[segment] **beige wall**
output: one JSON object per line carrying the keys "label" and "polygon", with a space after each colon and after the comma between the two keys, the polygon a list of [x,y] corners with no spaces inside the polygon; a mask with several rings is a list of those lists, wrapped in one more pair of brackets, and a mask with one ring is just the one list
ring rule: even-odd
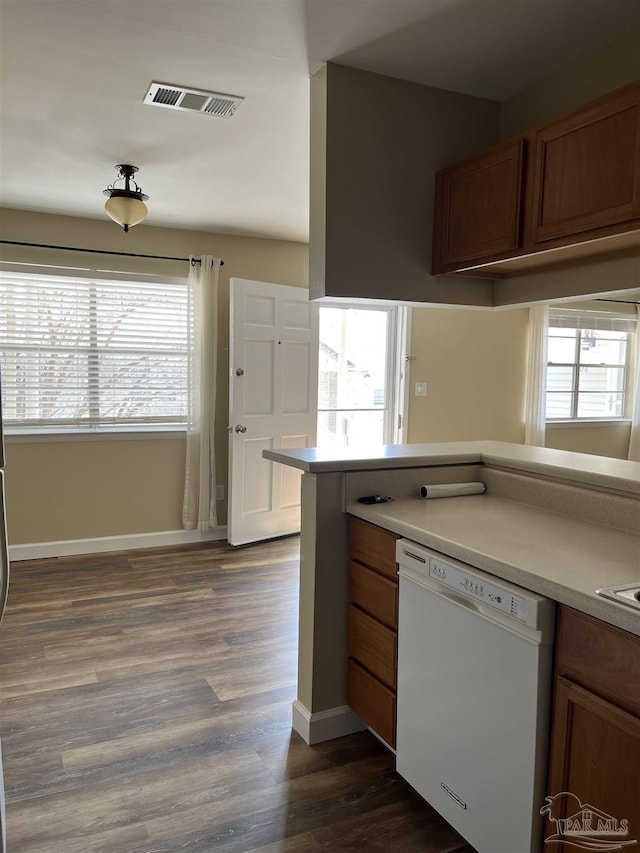
{"label": "beige wall", "polygon": [[[184,472],[184,439],[95,441],[8,443],[6,473],[9,543],[18,544],[181,529],[182,487]],[[306,287],[308,274],[308,247],[304,244],[139,225],[126,235],[108,220],[91,220],[3,209],[0,213],[3,239],[127,252],[176,256],[212,254],[225,260],[221,273],[219,306],[218,401],[216,409],[216,462],[218,483],[227,485],[228,330],[229,277],[238,277]],[[1,259],[10,261],[186,276],[187,262],[167,262],[8,246],[0,246]],[[226,502],[218,505],[221,525],[226,521]]]}
{"label": "beige wall", "polygon": [[[413,310],[411,354],[416,359],[410,362],[409,387],[410,396],[408,442],[419,442],[492,439],[521,443],[524,437],[523,412],[528,314],[528,309],[493,311],[461,309],[422,308]],[[413,393],[416,381],[425,381],[428,385],[427,397],[415,397]]]}
{"label": "beige wall", "polygon": [[547,425],[545,443],[547,447],[621,459],[628,459],[628,453],[631,428],[629,423],[602,425],[587,424],[577,427]]}

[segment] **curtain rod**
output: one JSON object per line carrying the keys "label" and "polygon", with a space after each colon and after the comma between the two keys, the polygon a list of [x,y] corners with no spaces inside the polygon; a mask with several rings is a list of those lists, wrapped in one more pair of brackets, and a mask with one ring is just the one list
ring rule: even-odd
{"label": "curtain rod", "polygon": [[595,302],[596,301],[601,301],[605,302],[616,303],[636,305],[640,305],[640,302],[636,301],[624,300],[612,299],[600,298],[596,298]]}
{"label": "curtain rod", "polygon": [[[6,240],[0,240],[1,244],[40,248],[79,252],[108,255],[153,259],[188,262],[189,258],[145,254],[92,249],[86,248],[55,245]],[[197,264],[201,263],[201,259],[192,259],[192,264]],[[225,262],[221,261],[221,267]]]}

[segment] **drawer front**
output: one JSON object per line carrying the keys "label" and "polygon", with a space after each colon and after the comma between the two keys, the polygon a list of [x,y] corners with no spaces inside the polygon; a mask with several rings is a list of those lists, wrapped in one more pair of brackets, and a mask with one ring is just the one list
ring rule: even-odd
{"label": "drawer front", "polygon": [[349,605],[349,623],[348,654],[391,689],[395,691],[396,683],[397,653],[397,638],[396,633],[375,620],[353,605]]}
{"label": "drawer front", "polygon": [[392,629],[397,629],[398,587],[397,583],[371,570],[359,563],[352,560],[350,564],[350,602],[356,605]]}
{"label": "drawer front", "polygon": [[395,556],[396,535],[388,531],[351,516],[349,520],[350,532],[350,557],[363,563],[392,578],[397,578],[397,568]]}
{"label": "drawer front", "polygon": [[640,637],[628,633],[567,607],[562,607],[560,611],[557,652],[558,656],[558,675],[565,676],[610,699],[633,713],[640,715]]}
{"label": "drawer front", "polygon": [[356,661],[349,659],[348,666],[347,698],[348,704],[364,721],[392,747],[396,746],[396,695],[361,667]]}

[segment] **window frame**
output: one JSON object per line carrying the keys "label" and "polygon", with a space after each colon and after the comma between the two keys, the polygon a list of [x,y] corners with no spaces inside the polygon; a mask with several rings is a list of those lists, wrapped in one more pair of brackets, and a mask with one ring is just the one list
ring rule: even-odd
{"label": "window frame", "polygon": [[[129,421],[125,419],[111,423],[86,423],[55,420],[19,424],[4,420],[4,435],[6,443],[17,443],[37,441],[116,440],[142,439],[149,434],[159,437],[181,437],[186,433],[188,414],[183,422]],[[0,262],[0,272],[46,278],[84,279],[88,282],[116,282],[167,285],[188,288],[188,277],[167,276],[83,268],[54,267],[42,265]]]}
{"label": "window frame", "polygon": [[[549,427],[626,424],[630,421],[629,413],[632,405],[632,393],[633,356],[638,345],[637,335],[635,331],[635,319],[632,315],[614,312],[598,312],[603,321],[601,327],[584,324],[583,318],[590,313],[584,310],[556,309],[555,317],[560,321],[555,324],[551,324],[554,308],[549,308],[550,315],[547,325],[547,340],[552,328],[562,328],[574,331],[574,362],[551,362],[547,355],[545,361],[545,422]],[[614,331],[606,327],[608,323],[615,326],[616,322],[622,325],[626,325],[630,328],[616,330],[626,334],[625,362],[620,365],[603,365],[623,371],[623,389],[620,393],[624,396],[623,415],[597,417],[590,415],[585,417],[578,415],[578,407],[581,394],[600,393],[596,392],[579,391],[580,367],[589,366],[580,363],[580,345],[583,332],[590,327],[597,331]],[[564,367],[572,369],[572,380],[571,389],[566,392],[572,395],[571,413],[570,417],[547,417],[546,412],[549,401],[547,383],[548,371],[549,367]],[[576,325],[571,325],[571,313],[576,313],[573,321]]]}
{"label": "window frame", "polygon": [[335,299],[325,298],[319,304],[319,311],[323,308],[333,308],[366,310],[386,313],[387,329],[385,388],[388,392],[388,404],[384,407],[345,409],[317,407],[318,414],[343,411],[363,411],[384,412],[383,421],[383,444],[400,444],[405,440],[408,414],[407,373],[409,358],[411,307],[405,304],[380,300]]}

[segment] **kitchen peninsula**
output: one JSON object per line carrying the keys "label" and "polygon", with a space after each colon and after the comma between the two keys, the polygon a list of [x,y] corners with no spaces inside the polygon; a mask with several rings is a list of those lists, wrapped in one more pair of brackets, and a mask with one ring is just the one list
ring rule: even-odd
{"label": "kitchen peninsula", "polygon": [[[595,589],[640,581],[640,464],[556,450],[489,441],[388,446],[335,452],[317,448],[263,452],[267,459],[302,470],[302,497],[298,693],[293,710],[293,726],[309,744],[332,738],[363,728],[362,720],[347,706],[347,605],[349,593],[349,519],[351,515],[481,569],[625,631],[640,636],[640,611],[595,595]],[[480,481],[487,487],[484,494],[424,501],[418,497],[418,485]],[[393,496],[393,502],[370,506],[358,503],[357,498],[371,493]]]}

